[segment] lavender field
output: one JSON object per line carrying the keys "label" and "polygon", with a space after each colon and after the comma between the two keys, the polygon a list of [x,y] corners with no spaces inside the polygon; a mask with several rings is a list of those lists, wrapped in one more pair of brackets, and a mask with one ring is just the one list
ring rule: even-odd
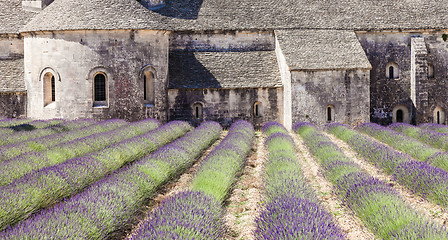
{"label": "lavender field", "polygon": [[163,124],[153,119],[131,122],[118,119],[99,121],[84,119],[69,121],[61,120],[0,119],[0,239],[432,239],[448,239],[448,142],[447,127],[435,124],[425,124],[418,126],[395,124],[385,127],[370,123],[353,128],[336,122],[321,127],[308,123],[296,123],[291,131],[279,123],[270,122],[258,130],[245,120],[236,121],[226,130],[217,123],[205,121],[195,128],[186,122],[174,121]]}

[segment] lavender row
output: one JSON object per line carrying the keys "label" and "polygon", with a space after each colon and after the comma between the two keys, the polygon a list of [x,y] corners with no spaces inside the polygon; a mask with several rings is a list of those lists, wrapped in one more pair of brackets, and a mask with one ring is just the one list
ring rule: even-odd
{"label": "lavender row", "polygon": [[293,140],[286,129],[280,124],[271,122],[263,125],[263,131],[267,137],[265,145],[269,153],[265,167],[266,171],[264,179],[265,184],[265,199],[260,215],[256,220],[257,227],[254,234],[257,239],[345,239],[345,235],[335,224],[330,214],[321,207],[314,193],[303,177],[300,164],[297,159],[295,151],[295,145]]}
{"label": "lavender row", "polygon": [[127,124],[127,121],[114,119],[104,121],[94,124],[95,122],[92,120],[84,120],[93,124],[77,129],[47,136],[33,139],[18,143],[0,146],[0,161],[4,161],[11,158],[16,157],[22,154],[29,152],[37,152],[45,150],[57,145],[78,139],[80,139],[91,135],[113,130],[119,127],[121,127]]}
{"label": "lavender row", "polygon": [[231,187],[235,180],[237,174],[242,168],[247,155],[251,148],[254,136],[254,128],[248,121],[237,121],[230,126],[228,134],[218,146],[211,152],[206,157],[193,178],[192,183],[190,187],[192,190],[179,193],[169,198],[162,203],[142,226],[132,239],[222,239],[225,230],[222,219],[224,211],[221,206],[222,202],[226,199]]}
{"label": "lavender row", "polygon": [[93,123],[91,120],[80,119],[82,120],[76,120],[64,122],[60,120],[55,120],[54,123],[58,123],[45,128],[39,129],[31,131],[23,131],[15,132],[7,134],[2,134],[0,137],[0,146],[21,142],[54,134],[60,133],[64,131],[71,130],[82,127],[87,126]]}
{"label": "lavender row", "polygon": [[4,137],[1,135],[5,134],[9,134],[22,131],[33,131],[31,130],[46,128],[63,122],[63,120],[59,119],[53,119],[49,120],[36,120],[21,124],[7,127],[1,127],[0,129],[0,137]]}
{"label": "lavender row", "polygon": [[[31,152],[23,154],[0,163],[0,186],[10,183],[16,179],[30,172],[61,163],[69,159],[77,157],[103,149],[108,146],[144,133],[159,126],[159,121],[152,119],[148,119],[132,123],[111,131],[100,133],[76,140],[61,144],[47,150],[39,152]],[[122,120],[114,120],[120,123]]]}
{"label": "lavender row", "polygon": [[26,218],[32,213],[49,206],[65,198],[73,195],[102,178],[107,174],[119,168],[125,164],[134,161],[181,136],[192,128],[188,123],[174,121],[146,133],[113,145],[99,152],[90,154],[84,157],[71,159],[65,162],[55,166],[45,168],[35,172],[28,174],[12,184],[0,188],[0,229],[10,226]]}
{"label": "lavender row", "polygon": [[448,126],[439,124],[429,123],[423,123],[425,124],[420,124],[418,127],[422,129],[433,131],[440,133],[443,133],[448,134]]}
{"label": "lavender row", "polygon": [[[136,219],[144,204],[148,198],[152,197],[158,188],[192,163],[201,153],[205,149],[213,143],[219,136],[221,128],[217,123],[206,122],[181,138],[161,148],[149,156],[110,175],[89,187],[79,194],[63,202],[45,210],[12,228],[0,234],[0,238],[10,238],[63,239],[94,239],[119,238],[130,226]],[[129,152],[136,147],[137,142],[132,142]],[[163,174],[164,178],[160,178]]]}
{"label": "lavender row", "polygon": [[376,236],[382,239],[448,239],[448,231],[443,227],[432,223],[425,217],[416,212],[401,199],[398,194],[389,185],[384,182],[374,178],[362,171],[359,166],[352,162],[352,160],[344,155],[342,151],[310,123],[300,123],[295,126],[296,131],[303,137],[309,149],[318,160],[320,164],[323,168],[325,177],[329,180],[336,186],[341,197],[345,203],[366,225]]}
{"label": "lavender row", "polygon": [[[360,126],[356,129],[371,136],[382,142],[383,142],[396,149],[405,153],[418,160],[427,162],[433,166],[438,167],[448,172],[448,154],[438,149],[429,146],[421,142],[410,137],[392,130],[393,129],[388,128],[372,123],[367,123]],[[400,125],[396,125],[397,127]]]}
{"label": "lavender row", "polygon": [[349,144],[356,152],[381,169],[390,174],[392,174],[395,180],[415,193],[435,203],[448,207],[448,201],[448,173],[442,169],[431,166],[425,162],[419,162],[412,159],[409,155],[401,153],[388,146],[373,140],[368,137],[341,124],[333,123],[327,126],[328,131]]}

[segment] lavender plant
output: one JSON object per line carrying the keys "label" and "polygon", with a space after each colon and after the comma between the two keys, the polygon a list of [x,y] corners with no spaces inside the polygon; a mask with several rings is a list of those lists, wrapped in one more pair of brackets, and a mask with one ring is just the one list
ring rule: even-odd
{"label": "lavender plant", "polygon": [[[80,128],[70,127],[75,130],[68,131],[39,138],[37,138],[18,143],[0,146],[0,161],[4,161],[11,158],[16,157],[22,154],[29,152],[37,152],[45,150],[57,145],[78,139],[80,139],[91,135],[109,131],[116,129],[116,128],[124,126],[127,122],[123,120],[112,119],[93,124],[95,122],[92,120],[87,120],[86,122],[87,126],[81,128],[82,123],[79,124]],[[91,121],[92,125],[87,124]],[[77,120],[72,123],[74,125]]]}
{"label": "lavender plant", "polygon": [[356,152],[381,169],[388,173],[393,175],[397,182],[405,186],[413,192],[437,204],[448,206],[448,190],[446,186],[448,186],[448,173],[440,168],[434,167],[425,162],[419,162],[412,159],[409,155],[401,153],[388,146],[373,140],[358,132],[348,128],[344,125],[336,123],[332,123],[327,126],[328,131],[349,144]]}
{"label": "lavender plant", "polygon": [[[159,126],[159,121],[152,119],[148,119],[137,122],[131,123],[115,130],[97,134],[73,141],[61,144],[45,151],[37,152],[29,152],[10,159],[6,161],[0,162],[0,186],[10,183],[16,179],[30,172],[38,170],[42,168],[62,163],[68,159],[80,156],[92,152],[100,150],[110,145],[144,133]],[[123,120],[115,120],[120,122]]]}
{"label": "lavender plant", "polygon": [[266,173],[264,178],[265,186],[265,202],[260,215],[256,220],[257,227],[255,231],[255,235],[256,239],[345,239],[345,236],[339,228],[335,225],[331,215],[320,206],[314,193],[303,178],[300,164],[297,160],[294,148],[295,145],[293,139],[287,134],[287,130],[281,125],[277,123],[268,123],[262,128],[267,137],[265,143],[266,147],[269,152],[269,156],[266,165]]}
{"label": "lavender plant", "polygon": [[[373,123],[368,123],[358,126],[357,130],[367,134],[409,155],[417,160],[426,161],[432,165],[443,169],[448,171],[448,155],[442,151],[435,148],[429,146],[419,141],[400,133],[396,132],[389,128],[384,127]],[[391,127],[399,129],[404,124],[396,124]]]}
{"label": "lavender plant", "polygon": [[[112,171],[116,170],[125,164],[134,161],[151,152],[163,145],[181,136],[192,128],[188,123],[174,121],[150,131],[145,134],[124,141],[111,146],[99,152],[95,153],[79,158],[71,159],[58,165],[45,168],[28,174],[11,184],[1,188],[0,199],[0,229],[7,227],[11,228],[14,224],[26,218],[38,210],[49,206],[57,202],[66,197],[73,195],[97,181]],[[151,181],[150,179],[138,172],[134,171],[131,177],[135,180],[133,187],[139,188],[140,182]],[[127,192],[124,185],[122,191]],[[115,186],[110,186],[112,190]],[[94,197],[94,195],[88,195]]]}
{"label": "lavender plant", "polygon": [[54,119],[52,120],[35,120],[30,122],[12,126],[8,127],[0,127],[0,136],[1,138],[3,134],[9,134],[22,131],[32,131],[32,130],[45,128],[53,126],[63,122],[63,120],[59,119]]}
{"label": "lavender plant", "polygon": [[425,130],[428,130],[440,133],[448,134],[448,126],[439,124],[429,123],[422,123],[424,124],[420,124],[418,127]]}
{"label": "lavender plant", "polygon": [[12,127],[18,125],[27,123],[33,121],[30,119],[24,119],[10,118],[0,119],[0,127]]}
{"label": "lavender plant", "polygon": [[[75,239],[95,239],[116,238],[126,230],[134,220],[146,200],[154,194],[157,188],[191,164],[194,160],[206,148],[214,142],[219,136],[221,128],[218,123],[206,122],[183,137],[161,148],[149,156],[140,160],[136,163],[114,173],[89,187],[79,194],[36,215],[1,234],[8,238],[24,238],[31,237],[45,239],[60,239],[69,237]],[[167,178],[154,180],[151,175],[151,170],[163,161],[168,162],[165,168],[158,168],[165,171]],[[133,149],[137,141],[128,146]],[[110,161],[103,159],[102,164]],[[75,216],[78,221],[72,221]]]}
{"label": "lavender plant", "polygon": [[222,218],[224,211],[221,206],[229,192],[238,172],[241,171],[245,159],[250,150],[254,136],[254,128],[248,121],[237,121],[230,126],[228,135],[222,141],[204,160],[194,177],[190,187],[193,191],[182,192],[167,199],[149,218],[132,238],[133,239],[223,239],[224,230]]}
{"label": "lavender plant", "polygon": [[[300,123],[296,125],[295,129],[304,139],[310,150],[316,157],[324,169],[324,174],[337,188],[340,195],[349,208],[353,210],[358,217],[364,221],[367,226],[380,238],[385,239],[448,239],[448,234],[445,228],[436,224],[431,223],[428,219],[422,216],[407,205],[389,185],[370,176],[364,172],[347,157],[343,155],[342,151],[312,125]],[[350,168],[340,166],[340,165],[351,164]]]}

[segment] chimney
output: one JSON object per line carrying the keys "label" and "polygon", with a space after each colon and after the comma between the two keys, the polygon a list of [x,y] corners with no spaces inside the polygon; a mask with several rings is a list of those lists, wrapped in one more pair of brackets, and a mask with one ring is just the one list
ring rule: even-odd
{"label": "chimney", "polygon": [[42,10],[53,2],[55,0],[22,0],[22,8],[26,11],[38,12]]}
{"label": "chimney", "polygon": [[140,0],[139,2],[145,7],[151,10],[154,10],[159,9],[165,7],[165,0]]}

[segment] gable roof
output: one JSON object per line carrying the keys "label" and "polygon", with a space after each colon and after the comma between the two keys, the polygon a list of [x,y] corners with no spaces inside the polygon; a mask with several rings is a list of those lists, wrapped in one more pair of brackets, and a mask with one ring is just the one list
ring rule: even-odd
{"label": "gable roof", "polygon": [[371,69],[371,65],[356,35],[353,31],[339,30],[280,30],[275,32],[277,40],[289,66],[290,70],[302,70],[357,69]]}
{"label": "gable roof", "polygon": [[21,5],[22,1],[20,0],[0,0],[0,4],[1,8],[0,13],[0,33],[9,34],[15,34],[19,33],[19,31],[30,19],[36,15],[36,13],[23,10]]}
{"label": "gable roof", "polygon": [[144,7],[136,0],[56,0],[47,7],[27,24],[21,32],[51,30],[98,30],[129,29],[166,29],[164,22],[164,17],[156,13],[150,11]]}
{"label": "gable roof", "polygon": [[191,88],[189,89],[208,88],[247,88],[270,87],[277,87],[281,86],[281,80],[275,53],[274,51],[235,52],[194,52],[172,51],[169,56],[169,88],[174,89]]}
{"label": "gable roof", "polygon": [[21,59],[16,59],[0,60],[0,73],[2,73],[2,77],[0,79],[0,92],[21,92],[25,91],[24,72],[24,62],[23,58],[19,58]]}

